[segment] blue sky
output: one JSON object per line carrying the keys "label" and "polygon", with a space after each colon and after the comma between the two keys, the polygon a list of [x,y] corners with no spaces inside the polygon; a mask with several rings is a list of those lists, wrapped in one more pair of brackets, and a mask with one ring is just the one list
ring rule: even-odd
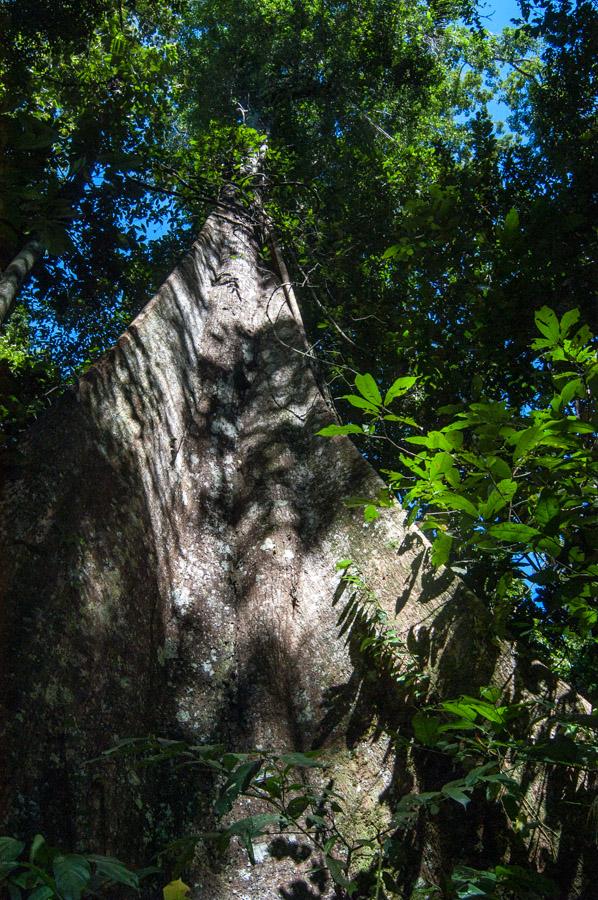
{"label": "blue sky", "polygon": [[[510,25],[512,19],[520,17],[521,11],[517,0],[486,0],[479,3],[479,11],[483,25],[491,32],[500,32],[505,26]],[[494,121],[505,123],[510,111],[505,104],[497,100],[492,100],[488,105],[488,110]],[[461,120],[467,120],[467,115],[462,118]]]}
{"label": "blue sky", "polygon": [[495,31],[499,30],[510,23],[510,19],[519,17],[520,11],[517,0],[486,0],[485,8],[481,9],[481,13],[484,17],[483,21],[491,31]]}

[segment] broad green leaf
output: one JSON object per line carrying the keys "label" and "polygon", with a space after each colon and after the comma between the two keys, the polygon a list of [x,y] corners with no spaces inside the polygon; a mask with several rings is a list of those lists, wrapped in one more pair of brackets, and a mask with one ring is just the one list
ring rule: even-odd
{"label": "broad green leaf", "polygon": [[0,837],[0,862],[4,863],[15,860],[18,858],[25,848],[25,843],[10,837]]}
{"label": "broad green leaf", "polygon": [[513,452],[513,459],[516,460],[523,456],[530,450],[542,443],[545,436],[544,430],[539,426],[532,426],[522,431],[516,433],[508,440],[515,445]]}
{"label": "broad green leaf", "polygon": [[499,511],[505,507],[512,499],[517,490],[517,483],[510,479],[502,479],[491,492],[488,498],[484,503],[480,504],[480,512],[483,517],[490,519]]}
{"label": "broad green leaf", "polygon": [[560,324],[560,334],[562,338],[566,337],[571,327],[578,322],[580,316],[580,312],[578,308],[573,309],[568,311],[562,316]]}
{"label": "broad green leaf", "polygon": [[366,522],[371,522],[378,518],[380,514],[376,506],[369,504],[364,509],[364,518]]}
{"label": "broad green leaf", "polygon": [[526,897],[549,898],[556,898],[559,893],[557,886],[554,881],[533,871],[517,865],[497,865],[494,870],[501,883],[505,884],[512,891],[516,890]]}
{"label": "broad green leaf", "polygon": [[432,545],[431,556],[432,565],[436,568],[446,564],[450,555],[453,539],[451,535],[441,532],[435,539]]}
{"label": "broad green leaf", "polygon": [[439,495],[435,495],[434,499],[436,503],[446,509],[463,511],[475,518],[479,518],[479,512],[475,505],[466,497],[460,494],[444,491]]}
{"label": "broad green leaf", "polygon": [[441,475],[446,473],[453,468],[453,459],[450,453],[442,451],[433,455],[428,471],[430,479],[435,480]]}
{"label": "broad green leaf", "polygon": [[264,829],[274,825],[279,826],[281,817],[280,814],[268,813],[262,813],[246,817],[236,821],[228,827],[228,833],[237,835],[248,834],[253,836],[257,836],[263,833]]}
{"label": "broad green leaf", "polygon": [[377,406],[362,397],[352,394],[348,395],[343,395],[341,399],[345,399],[354,407],[363,409],[371,413],[377,414],[378,410]]}
{"label": "broad green leaf", "polygon": [[421,428],[418,424],[414,419],[410,417],[400,416],[393,414],[388,414],[383,417],[385,421],[391,421],[400,422],[408,425],[415,428]]}
{"label": "broad green leaf", "polygon": [[487,530],[494,538],[511,543],[528,543],[541,533],[537,529],[524,524],[509,522],[504,522],[492,526]]}
{"label": "broad green leaf", "polygon": [[498,686],[492,685],[487,686],[480,687],[480,695],[489,702],[493,704],[499,700],[501,696],[501,690]]}
{"label": "broad green leaf", "polygon": [[447,701],[443,702],[441,705],[443,709],[459,717],[473,722],[477,717],[477,712],[466,699],[459,699],[461,700]]}
{"label": "broad green leaf", "polygon": [[356,889],[356,884],[345,876],[342,865],[339,861],[327,855],[325,857],[325,863],[334,882],[346,891],[350,898]]}
{"label": "broad green leaf", "polygon": [[354,383],[360,394],[368,401],[376,406],[380,406],[382,403],[382,398],[378,387],[372,375],[368,373],[356,375]]}
{"label": "broad green leaf", "polygon": [[186,885],[180,878],[172,881],[163,888],[163,900],[187,900],[190,892],[190,887]]}
{"label": "broad green leaf", "polygon": [[537,338],[532,341],[531,345],[530,345],[532,349],[537,350],[543,350],[549,348],[553,346],[553,342],[544,338]]}
{"label": "broad green leaf", "polygon": [[253,839],[262,835],[268,826],[275,825],[279,829],[281,824],[281,816],[278,814],[265,813],[253,815],[237,821],[228,827],[227,832],[230,835],[237,835],[247,851],[251,863],[256,864],[253,845]]}
{"label": "broad green leaf", "polygon": [[47,885],[43,885],[36,888],[33,892],[28,895],[28,900],[49,900],[56,897],[56,895],[53,889]]}
{"label": "broad green leaf", "polygon": [[417,377],[409,376],[397,378],[386,392],[384,400],[384,405],[387,406],[396,398],[405,394],[417,381]]}
{"label": "broad green leaf", "polygon": [[37,855],[41,849],[46,843],[45,838],[40,834],[36,834],[33,840],[30,848],[29,857],[29,862],[34,862]]}
{"label": "broad green leaf", "polygon": [[441,787],[441,793],[457,802],[466,808],[470,801],[470,797],[465,794],[461,788],[448,784]]}
{"label": "broad green leaf", "polygon": [[540,525],[545,526],[561,511],[561,500],[555,495],[543,491],[533,511],[534,518]]}
{"label": "broad green leaf", "polygon": [[517,230],[519,226],[519,216],[518,212],[515,208],[511,208],[507,214],[504,221],[504,228],[505,232],[513,232]]}
{"label": "broad green leaf", "polygon": [[535,322],[539,331],[553,344],[558,341],[560,334],[560,329],[559,322],[553,310],[545,306],[535,313]]}
{"label": "broad green leaf", "polygon": [[436,744],[439,734],[439,726],[440,724],[439,719],[420,711],[413,717],[412,722],[415,738],[421,743],[427,746],[432,746]]}
{"label": "broad green leaf", "polygon": [[85,857],[74,854],[56,856],[53,861],[53,870],[57,888],[63,900],[79,900],[91,876],[90,865]]}
{"label": "broad green leaf", "polygon": [[583,422],[574,417],[567,417],[567,431],[574,434],[593,434],[596,430],[595,426],[588,422]]}
{"label": "broad green leaf", "polygon": [[123,884],[134,888],[138,888],[139,884],[138,876],[130,870],[120,861],[111,857],[91,855],[87,858],[95,864],[97,873],[105,877],[118,884]]}
{"label": "broad green leaf", "polygon": [[503,724],[507,721],[507,717],[508,706],[496,707],[493,703],[487,702],[473,698],[468,698],[467,702],[478,714],[489,721],[499,724]]}
{"label": "broad green leaf", "polygon": [[343,499],[343,504],[348,508],[360,508],[372,503],[372,498],[364,496],[356,496],[352,497],[347,497]]}
{"label": "broad green leaf", "polygon": [[293,797],[288,804],[286,810],[288,816],[293,819],[297,819],[303,814],[310,804],[310,798],[305,796]]}
{"label": "broad green leaf", "polygon": [[449,451],[460,445],[461,437],[459,432],[444,433],[437,431],[431,431],[426,435],[406,437],[404,440],[409,443],[423,446],[429,449],[437,449]]}
{"label": "broad green leaf", "polygon": [[339,425],[330,424],[332,425],[327,426],[316,432],[316,435],[328,437],[340,435],[355,434],[363,434],[363,428],[355,424]]}
{"label": "broad green leaf", "polygon": [[511,479],[512,473],[511,468],[505,460],[500,457],[494,456],[486,456],[485,461],[488,469],[494,477],[501,480],[506,479]]}
{"label": "broad green leaf", "polygon": [[232,771],[226,783],[222,789],[219,797],[214,806],[216,813],[222,815],[230,810],[235,799],[246,790],[253,779],[261,769],[262,765],[262,760],[258,759],[247,762],[240,765]]}
{"label": "broad green leaf", "polygon": [[555,408],[561,409],[567,406],[574,397],[584,397],[585,389],[583,382],[580,378],[576,378],[566,383],[553,403],[556,401]]}

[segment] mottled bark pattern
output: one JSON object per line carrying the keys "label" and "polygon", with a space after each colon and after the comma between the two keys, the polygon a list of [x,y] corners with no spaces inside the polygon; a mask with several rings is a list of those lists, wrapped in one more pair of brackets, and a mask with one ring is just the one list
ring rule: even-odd
{"label": "mottled bark pattern", "polygon": [[[376,727],[375,685],[370,687],[338,632],[332,598],[339,581],[334,562],[345,557],[354,558],[416,652],[429,663],[433,690],[455,694],[490,680],[500,653],[487,639],[484,610],[446,570],[435,575],[426,561],[427,541],[415,530],[406,530],[401,510],[389,510],[371,526],[342,504],[342,496],[378,492],[380,481],[347,438],[321,439],[314,433],[333,418],[304,353],[307,346],[292,296],[263,262],[253,232],[242,217],[229,211],[212,214],[191,251],[110,352],[37,423],[22,446],[7,459],[0,512],[4,728],[2,813],[11,828],[135,860],[192,821],[205,826],[201,796],[194,781],[148,769],[141,777],[124,763],[83,765],[120,737],[153,734],[223,741],[235,749],[328,746],[336,750],[333,774],[361,828],[377,819],[380,796],[429,782],[425,763],[392,760]],[[201,898],[289,898],[329,896],[330,887],[307,883],[292,861],[270,859],[252,869],[238,849],[223,871],[199,870],[196,883]],[[413,870],[434,873],[454,854],[454,834],[420,841]],[[409,713],[387,697],[388,713],[396,718]]]}
{"label": "mottled bark pattern", "polygon": [[5,321],[11,310],[21,287],[38,261],[42,258],[44,251],[43,245],[36,240],[31,240],[25,245],[0,276],[0,325]]}

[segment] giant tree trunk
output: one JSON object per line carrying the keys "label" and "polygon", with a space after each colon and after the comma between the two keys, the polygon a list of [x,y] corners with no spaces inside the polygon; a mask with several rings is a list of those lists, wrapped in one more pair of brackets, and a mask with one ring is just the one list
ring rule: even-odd
{"label": "giant tree trunk", "polygon": [[[490,681],[499,671],[517,692],[514,660],[487,639],[486,612],[447,570],[435,574],[426,561],[427,543],[396,508],[371,525],[341,503],[343,495],[376,493],[382,483],[347,438],[325,440],[314,435],[333,416],[306,356],[303,329],[292,293],[265,263],[249,220],[228,210],[212,214],[190,252],[109,353],[37,422],[21,446],[6,459],[1,507],[3,699],[2,815],[9,827],[24,834],[40,831],[65,845],[90,847],[134,861],[203,811],[190,783],[149,773],[140,780],[123,764],[84,764],[121,737],[154,734],[224,742],[233,748],[329,746],[333,752],[333,772],[360,829],[375,821],[382,800],[433,778],[428,767],[391,758],[379,725],[384,714],[397,725],[405,708],[365,680],[357,658],[339,635],[332,600],[339,581],[336,560],[353,558],[413,649],[429,667],[433,691],[454,695]],[[299,878],[292,862],[269,859],[253,869],[239,850],[224,871],[200,871],[201,898],[325,896],[330,888],[288,886]],[[422,835],[411,848],[413,873],[433,876],[455,858],[455,834]]]}

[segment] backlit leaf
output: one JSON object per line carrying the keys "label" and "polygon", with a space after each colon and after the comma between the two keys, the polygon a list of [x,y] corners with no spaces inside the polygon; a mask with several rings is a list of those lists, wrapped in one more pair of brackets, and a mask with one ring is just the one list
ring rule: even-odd
{"label": "backlit leaf", "polygon": [[355,378],[355,385],[360,394],[368,401],[376,406],[382,405],[382,398],[379,389],[372,375],[368,373],[364,374],[358,374]]}
{"label": "backlit leaf", "polygon": [[417,380],[417,377],[409,376],[405,376],[396,379],[386,393],[384,400],[384,405],[387,406],[396,398],[404,394],[413,387]]}
{"label": "backlit leaf", "polygon": [[190,889],[188,885],[186,885],[180,878],[172,881],[163,888],[163,900],[185,900],[189,897]]}

